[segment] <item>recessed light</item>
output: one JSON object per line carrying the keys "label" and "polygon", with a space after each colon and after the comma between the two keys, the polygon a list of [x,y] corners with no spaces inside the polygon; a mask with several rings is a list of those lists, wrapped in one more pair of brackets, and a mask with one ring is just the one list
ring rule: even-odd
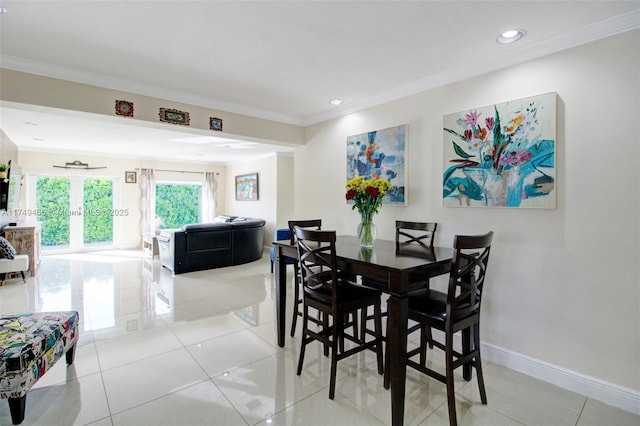
{"label": "recessed light", "polygon": [[330,104],[336,106],[340,105],[344,102],[340,99],[333,99],[329,101]]}
{"label": "recessed light", "polygon": [[517,30],[511,30],[504,32],[497,37],[496,41],[501,44],[506,44],[514,42],[522,38],[527,33],[523,30],[519,29]]}

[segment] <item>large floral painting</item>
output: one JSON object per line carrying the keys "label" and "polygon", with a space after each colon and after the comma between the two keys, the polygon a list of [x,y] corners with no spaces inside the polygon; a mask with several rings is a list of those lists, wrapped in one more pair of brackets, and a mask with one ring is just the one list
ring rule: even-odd
{"label": "large floral painting", "polygon": [[444,150],[443,198],[445,206],[468,206],[526,208],[555,208],[555,152],[556,130],[556,93],[541,95],[473,109],[444,116]]}
{"label": "large floral painting", "polygon": [[350,136],[347,137],[347,181],[362,175],[367,180],[373,178],[381,178],[391,182],[392,188],[383,198],[383,204],[400,205],[406,204],[405,191],[405,157],[407,130],[407,124]]}

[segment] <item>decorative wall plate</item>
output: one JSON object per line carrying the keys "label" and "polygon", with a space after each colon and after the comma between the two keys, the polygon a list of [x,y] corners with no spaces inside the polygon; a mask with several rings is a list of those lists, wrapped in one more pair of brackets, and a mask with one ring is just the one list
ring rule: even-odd
{"label": "decorative wall plate", "polygon": [[210,118],[210,129],[213,130],[218,131],[222,131],[223,129],[223,121],[221,118],[211,117]]}
{"label": "decorative wall plate", "polygon": [[133,102],[131,102],[123,100],[116,100],[115,103],[115,111],[116,115],[124,116],[129,117],[133,117],[134,115],[134,106]]}
{"label": "decorative wall plate", "polygon": [[190,122],[189,113],[187,112],[181,111],[174,109],[160,108],[159,113],[160,121],[178,125],[184,125],[188,126]]}

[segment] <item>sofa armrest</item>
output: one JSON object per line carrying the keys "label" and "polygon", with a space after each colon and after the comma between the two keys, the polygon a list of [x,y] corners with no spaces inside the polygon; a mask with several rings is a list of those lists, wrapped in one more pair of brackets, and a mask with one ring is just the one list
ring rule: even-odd
{"label": "sofa armrest", "polygon": [[166,231],[162,231],[157,237],[160,254],[161,264],[177,274],[184,272],[186,248],[186,236],[185,232],[178,230],[168,230]]}

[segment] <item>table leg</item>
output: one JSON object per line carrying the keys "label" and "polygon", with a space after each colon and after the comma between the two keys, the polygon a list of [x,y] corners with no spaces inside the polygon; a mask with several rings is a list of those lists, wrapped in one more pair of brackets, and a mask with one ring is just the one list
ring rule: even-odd
{"label": "table leg", "polygon": [[388,317],[387,334],[389,349],[390,386],[391,400],[392,422],[393,426],[403,426],[404,416],[405,390],[406,382],[406,363],[407,341],[408,315],[408,299],[405,297],[400,297],[393,295],[389,298],[388,305]]}
{"label": "table leg", "polygon": [[285,259],[279,246],[276,251],[275,274],[276,300],[276,313],[277,335],[277,343],[279,347],[284,347],[285,341],[285,327],[286,321],[285,317],[286,309],[286,261],[280,261]]}

